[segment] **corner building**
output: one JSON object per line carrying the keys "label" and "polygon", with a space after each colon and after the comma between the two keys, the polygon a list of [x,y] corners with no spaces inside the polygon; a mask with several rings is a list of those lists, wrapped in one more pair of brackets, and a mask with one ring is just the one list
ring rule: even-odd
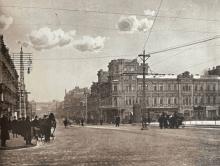
{"label": "corner building", "polygon": [[[168,74],[146,75],[146,108],[150,113],[151,121],[156,121],[160,113],[165,112],[169,114],[176,112],[182,113],[186,119],[212,119],[220,117],[220,108],[219,110],[220,102],[220,77],[212,75],[202,76],[196,75],[192,75],[188,72],[183,73],[178,75]],[[123,122],[127,122],[132,118],[137,122],[141,122],[141,110],[143,90],[142,66],[138,63],[136,59],[132,60],[128,59],[117,59],[110,62],[108,66],[108,72],[99,71],[98,76],[98,82],[93,84],[91,88],[91,98],[93,98],[93,113],[96,109],[96,118],[99,114],[99,119],[102,119],[106,122],[110,123],[114,121],[115,116],[120,116]],[[87,110],[91,110],[89,106]]]}

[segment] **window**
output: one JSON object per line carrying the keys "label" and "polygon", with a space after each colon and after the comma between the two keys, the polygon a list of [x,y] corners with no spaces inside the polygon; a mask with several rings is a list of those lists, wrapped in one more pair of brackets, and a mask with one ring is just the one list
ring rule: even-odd
{"label": "window", "polygon": [[163,85],[160,85],[160,91],[163,91]]}
{"label": "window", "polygon": [[171,85],[169,83],[168,85],[168,91],[172,90],[171,89]]}
{"label": "window", "polygon": [[209,92],[210,88],[210,85],[207,85],[207,89]]}
{"label": "window", "polygon": [[195,91],[197,91],[197,85],[195,85]]}
{"label": "window", "polygon": [[154,98],[154,105],[157,105],[157,98]]}
{"label": "window", "polygon": [[189,96],[188,100],[190,106],[191,104],[191,98]]}
{"label": "window", "polygon": [[117,106],[118,102],[117,104],[117,97],[114,97],[114,106]]}
{"label": "window", "polygon": [[168,105],[172,104],[171,103],[171,99],[169,97],[168,99]]}
{"label": "window", "polygon": [[186,105],[190,105],[189,104],[188,98],[184,99],[186,100]]}
{"label": "window", "polygon": [[142,85],[140,83],[138,86],[138,90],[142,90]]}
{"label": "window", "polygon": [[201,84],[200,90],[203,91],[203,86]]}
{"label": "window", "polygon": [[184,97],[183,101],[183,105],[186,105],[186,99]]}
{"label": "window", "polygon": [[149,105],[149,98],[146,98],[146,105]]}
{"label": "window", "polygon": [[198,104],[198,98],[196,96],[195,100],[195,104]]}
{"label": "window", "polygon": [[175,83],[174,86],[174,90],[177,90],[177,87]]}
{"label": "window", "polygon": [[158,86],[154,85],[154,91],[157,91],[157,87]]}
{"label": "window", "polygon": [[204,99],[205,98],[201,97],[200,102],[202,105],[204,103]]}
{"label": "window", "polygon": [[129,91],[132,91],[132,86],[133,85],[129,84]]}
{"label": "window", "polygon": [[117,92],[117,85],[114,85],[113,87],[113,91],[116,92]]}
{"label": "window", "polygon": [[160,98],[160,103],[162,106],[163,102],[163,98]]}
{"label": "window", "polygon": [[129,105],[133,104],[132,103],[132,101],[130,97],[129,99]]}
{"label": "window", "polygon": [[178,99],[174,98],[174,104],[177,104],[177,100]]}
{"label": "window", "polygon": [[207,99],[207,103],[210,104],[210,96],[208,96]]}
{"label": "window", "polygon": [[217,90],[216,89],[215,83],[213,86],[213,91]]}
{"label": "window", "polygon": [[217,97],[213,96],[213,104],[216,104],[216,98]]}

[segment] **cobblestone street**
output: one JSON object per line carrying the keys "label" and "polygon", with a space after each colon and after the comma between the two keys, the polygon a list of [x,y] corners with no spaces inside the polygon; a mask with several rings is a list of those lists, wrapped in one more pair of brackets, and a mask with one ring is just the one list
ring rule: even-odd
{"label": "cobblestone street", "polygon": [[153,128],[141,131],[138,127],[119,127],[116,131],[114,127],[102,126],[102,128],[86,127],[70,127],[66,129],[60,126],[59,126],[56,132],[56,139],[47,144],[38,143],[40,144],[38,146],[29,148],[13,150],[1,150],[0,165],[82,165],[139,165],[167,165],[171,166],[182,165],[220,165],[220,156],[219,152],[220,146],[220,129],[171,129],[161,130],[157,128]]}

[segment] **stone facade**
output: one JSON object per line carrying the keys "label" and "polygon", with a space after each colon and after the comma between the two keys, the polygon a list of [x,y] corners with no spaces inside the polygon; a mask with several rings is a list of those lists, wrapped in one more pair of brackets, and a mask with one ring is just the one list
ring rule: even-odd
{"label": "stone facade", "polygon": [[214,66],[212,70],[208,70],[208,74],[211,75],[216,75],[220,76],[220,66],[216,66],[215,68]]}
{"label": "stone facade", "polygon": [[[156,121],[160,113],[165,112],[169,114],[176,112],[183,113],[186,119],[212,119],[220,116],[219,108],[220,104],[220,77],[209,75],[206,76],[192,75],[188,72],[185,72],[179,75],[168,74],[168,75],[161,74],[153,75],[146,75],[146,106],[145,110],[149,111],[151,120]],[[141,73],[141,66],[136,59],[132,60],[124,59],[120,59],[116,60],[112,60],[108,66],[108,72],[100,72],[108,75],[108,79],[98,72],[98,82],[94,83],[91,88],[91,94],[90,98],[92,109],[97,120],[102,119],[106,122],[113,123],[115,116],[119,115],[124,122],[128,122],[132,118],[138,122],[141,121],[141,110],[143,90],[143,79]],[[88,106],[88,110],[90,111],[91,106]],[[101,78],[106,78],[101,82]]]}
{"label": "stone facade", "polygon": [[3,40],[3,36],[1,34],[0,39],[0,117],[3,113],[7,113],[11,116],[19,116],[20,114],[18,108],[18,102],[19,98],[18,93],[18,75],[12,60],[9,54],[9,50],[6,47]]}
{"label": "stone facade", "polygon": [[76,119],[80,119],[82,118],[87,119],[87,99],[90,92],[88,89],[89,88],[82,88],[76,87],[72,90],[71,90],[65,94],[64,101],[64,106],[63,110],[65,111],[68,118],[76,120]]}

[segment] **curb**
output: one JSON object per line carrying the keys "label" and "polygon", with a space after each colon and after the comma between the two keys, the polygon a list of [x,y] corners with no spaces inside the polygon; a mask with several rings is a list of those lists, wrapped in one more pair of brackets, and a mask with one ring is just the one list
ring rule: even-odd
{"label": "curb", "polygon": [[0,150],[12,150],[21,149],[33,147],[37,146],[37,144],[32,144],[34,145],[24,145],[12,147],[6,147],[8,146],[4,147],[0,147]]}

